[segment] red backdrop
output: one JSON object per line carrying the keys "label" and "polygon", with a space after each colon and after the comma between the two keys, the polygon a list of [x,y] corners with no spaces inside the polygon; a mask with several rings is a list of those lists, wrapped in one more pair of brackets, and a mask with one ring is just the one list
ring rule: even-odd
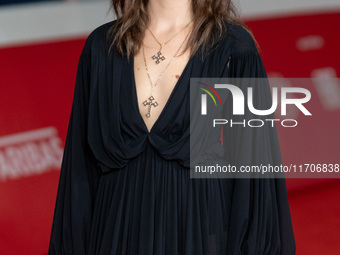
{"label": "red backdrop", "polygon": [[[62,154],[72,102],[77,63],[85,38],[74,40],[28,45],[20,47],[0,49],[0,108],[0,254],[12,255],[16,254],[37,255],[47,254],[50,233]],[[340,13],[321,14],[254,20],[247,20],[246,24],[252,29],[262,49],[262,57],[269,76],[282,77],[312,77],[320,73],[336,78],[340,72],[340,53],[338,49]],[[340,220],[340,182],[336,179],[287,179],[290,203],[297,245],[297,254],[338,254],[340,250],[339,238]],[[298,116],[302,126],[292,129],[278,128],[284,163],[336,163],[340,163],[339,134],[338,130],[340,108],[325,109],[323,98],[319,96],[315,88],[310,88],[313,96],[309,106],[314,115],[309,120]]]}

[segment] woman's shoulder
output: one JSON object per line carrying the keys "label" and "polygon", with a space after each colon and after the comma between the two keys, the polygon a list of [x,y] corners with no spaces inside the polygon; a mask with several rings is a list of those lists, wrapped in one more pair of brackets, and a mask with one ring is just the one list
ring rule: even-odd
{"label": "woman's shoulder", "polygon": [[94,51],[101,50],[105,50],[107,47],[107,36],[108,32],[112,26],[116,21],[117,20],[113,20],[113,21],[108,22],[99,26],[92,31],[88,36],[86,39],[84,47],[82,53],[85,54],[89,54]]}
{"label": "woman's shoulder", "polygon": [[238,55],[250,53],[257,53],[258,51],[255,40],[254,39],[248,30],[244,27],[240,25],[234,24],[226,23],[227,31],[226,36],[224,41],[228,41],[228,47],[232,47],[232,51],[231,55],[235,56]]}

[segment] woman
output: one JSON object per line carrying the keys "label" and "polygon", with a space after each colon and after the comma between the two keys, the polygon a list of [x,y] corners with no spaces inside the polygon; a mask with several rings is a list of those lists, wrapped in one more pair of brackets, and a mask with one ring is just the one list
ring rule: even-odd
{"label": "woman", "polygon": [[[252,37],[246,28],[235,16],[231,2],[226,0],[129,0],[113,0],[113,6],[119,19],[101,26],[91,33],[86,42],[79,61],[74,97],[64,152],[49,251],[50,255],[74,255],[159,254],[208,255],[231,254],[295,254],[295,245],[284,179],[191,179],[189,172],[189,131],[190,122],[189,99],[189,82],[191,77],[266,77],[265,70]],[[262,162],[277,164],[281,159],[275,130],[256,129],[246,134],[226,128],[223,132],[225,158],[235,165],[245,161],[251,164]],[[270,100],[265,96],[268,88],[263,88],[263,98],[258,98],[262,103]]]}

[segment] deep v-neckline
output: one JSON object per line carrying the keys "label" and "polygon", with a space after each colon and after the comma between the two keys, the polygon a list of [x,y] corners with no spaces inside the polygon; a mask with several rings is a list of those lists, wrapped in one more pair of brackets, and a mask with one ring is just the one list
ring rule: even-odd
{"label": "deep v-neckline", "polygon": [[176,83],[169,96],[167,101],[164,106],[154,124],[152,125],[150,130],[148,129],[146,124],[140,112],[140,110],[138,102],[137,90],[135,77],[134,66],[134,56],[130,56],[130,69],[132,78],[133,104],[138,116],[138,118],[142,124],[145,131],[145,132],[149,134],[152,133],[158,123],[164,114],[173,97],[181,82],[194,57],[194,54],[192,57],[191,55],[185,66],[181,74]]}

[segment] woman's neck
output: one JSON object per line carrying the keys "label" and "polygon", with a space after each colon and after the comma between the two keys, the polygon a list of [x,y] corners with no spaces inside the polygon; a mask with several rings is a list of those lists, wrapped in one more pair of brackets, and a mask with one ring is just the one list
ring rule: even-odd
{"label": "woman's neck", "polygon": [[192,19],[191,4],[191,0],[150,0],[148,4],[148,9],[150,16],[150,24],[149,28],[156,33],[159,31],[172,31],[172,30],[176,31],[184,26],[189,23]]}

